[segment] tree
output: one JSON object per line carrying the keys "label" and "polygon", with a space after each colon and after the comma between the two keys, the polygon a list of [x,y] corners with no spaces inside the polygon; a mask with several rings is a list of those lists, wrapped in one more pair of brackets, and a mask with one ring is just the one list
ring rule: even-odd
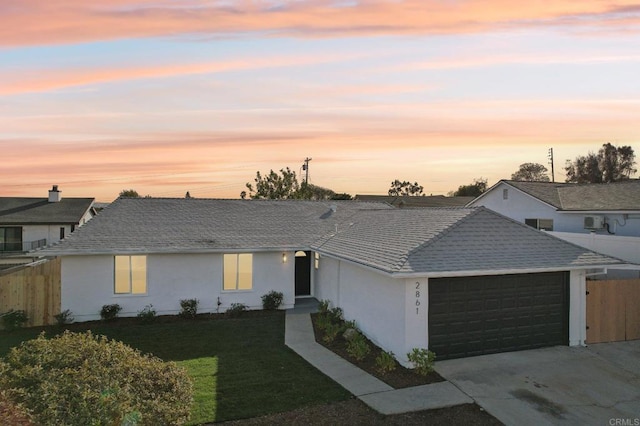
{"label": "tree", "polygon": [[400,181],[396,179],[391,183],[391,187],[388,191],[388,196],[418,196],[423,195],[423,186],[420,186],[417,182],[411,183],[408,181]]}
{"label": "tree", "polygon": [[129,189],[127,190],[122,190],[119,195],[119,197],[138,198],[140,197],[139,193],[135,190],[133,189]]}
{"label": "tree", "polygon": [[573,161],[567,160],[565,164],[566,182],[579,183],[607,183],[630,179],[631,175],[635,174],[638,171],[634,167],[636,163],[633,149],[629,146],[614,147],[610,142],[602,145],[597,154],[591,152],[584,156],[579,156]]}
{"label": "tree", "polygon": [[480,195],[486,191],[487,187],[487,179],[482,178],[474,179],[473,184],[459,186],[458,190],[449,194],[452,196],[471,196],[476,197]]}
{"label": "tree", "polygon": [[331,200],[352,200],[353,198],[350,194],[346,193],[337,193],[339,194],[334,194],[331,198]]}
{"label": "tree", "polygon": [[547,174],[548,170],[544,165],[537,163],[524,163],[519,166],[519,170],[511,175],[511,179],[517,181],[549,182],[550,180]]}
{"label": "tree", "polygon": [[286,169],[281,169],[279,174],[271,170],[269,174],[263,177],[259,171],[256,174],[255,183],[255,187],[250,183],[246,183],[246,187],[250,192],[242,191],[240,195],[243,200],[248,194],[251,199],[281,199],[300,198],[300,186],[296,178],[296,174],[287,167]]}

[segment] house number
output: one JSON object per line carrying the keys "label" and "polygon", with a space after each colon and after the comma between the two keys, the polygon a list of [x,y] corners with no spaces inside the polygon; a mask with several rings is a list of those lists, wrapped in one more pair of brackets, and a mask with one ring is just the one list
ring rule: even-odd
{"label": "house number", "polygon": [[420,314],[419,313],[420,299],[419,301],[420,293],[420,282],[416,282],[416,290],[415,294],[416,298],[415,304],[416,308],[416,315]]}

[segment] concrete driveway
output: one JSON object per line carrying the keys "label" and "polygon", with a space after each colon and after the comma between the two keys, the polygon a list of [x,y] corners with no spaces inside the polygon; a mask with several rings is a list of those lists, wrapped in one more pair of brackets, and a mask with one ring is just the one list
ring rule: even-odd
{"label": "concrete driveway", "polygon": [[633,341],[590,345],[586,347],[557,347],[436,362],[436,371],[472,398],[487,411],[507,425],[523,425],[563,424],[619,426],[640,426],[640,340]]}

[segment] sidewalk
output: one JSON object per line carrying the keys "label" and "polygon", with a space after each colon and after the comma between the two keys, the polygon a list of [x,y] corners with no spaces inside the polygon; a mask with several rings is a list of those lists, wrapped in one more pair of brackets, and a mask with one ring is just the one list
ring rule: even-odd
{"label": "sidewalk", "polygon": [[317,303],[313,298],[297,304],[296,308],[287,311],[285,326],[285,344],[326,375],[331,378],[379,413],[387,415],[445,407],[473,402],[474,401],[448,381],[420,386],[395,390],[390,386],[355,366],[321,345],[315,342],[310,313],[316,311]]}

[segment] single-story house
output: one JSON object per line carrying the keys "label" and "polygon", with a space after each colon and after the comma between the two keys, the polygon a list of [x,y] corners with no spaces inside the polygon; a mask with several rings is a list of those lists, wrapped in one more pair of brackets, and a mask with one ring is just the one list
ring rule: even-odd
{"label": "single-story house", "polygon": [[92,218],[95,213],[92,207],[95,198],[62,198],[61,192],[55,184],[46,198],[22,197],[0,197],[0,255],[5,254],[13,255],[25,252],[60,241]]}
{"label": "single-story house", "polygon": [[118,302],[123,308],[122,315],[133,316],[150,303],[161,314],[177,314],[180,299],[199,299],[201,312],[223,312],[234,303],[242,303],[254,309],[261,309],[261,296],[274,289],[284,294],[283,308],[293,308],[297,298],[313,296],[343,308],[346,319],[353,319],[370,339],[406,364],[406,353],[415,347],[432,349],[440,359],[555,345],[579,345],[585,342],[585,276],[610,266],[633,267],[620,260],[586,250],[519,223],[484,208],[451,208],[395,209],[386,204],[349,201],[164,199],[160,198],[121,198],[112,203],[88,224],[57,245],[41,250],[42,254],[60,256],[62,265],[62,310],[70,309],[78,321],[98,319],[101,306]]}
{"label": "single-story house", "polygon": [[[540,182],[526,182],[501,180],[467,205],[471,207],[483,206],[535,228],[551,232],[558,237],[598,252],[613,256],[635,263],[640,263],[640,180],[633,179],[613,183],[591,184],[583,184]],[[638,271],[630,272],[616,272],[612,276],[625,277],[638,277]]]}

